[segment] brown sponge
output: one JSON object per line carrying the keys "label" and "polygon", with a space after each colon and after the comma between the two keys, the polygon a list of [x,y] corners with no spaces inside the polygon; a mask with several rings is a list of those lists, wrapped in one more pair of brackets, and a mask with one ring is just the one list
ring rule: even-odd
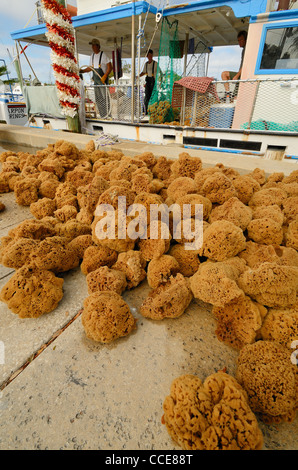
{"label": "brown sponge", "polygon": [[10,236],[17,238],[29,238],[37,240],[40,240],[56,235],[56,231],[52,224],[45,222],[42,220],[29,219],[22,222],[16,227],[12,229],[9,233]]}
{"label": "brown sponge", "polygon": [[178,273],[175,277],[171,276],[167,282],[152,290],[142,304],[140,311],[143,316],[155,320],[162,320],[165,318],[176,318],[182,315],[189,305],[193,297],[192,293],[190,289],[188,279]]}
{"label": "brown sponge", "polygon": [[130,289],[135,287],[139,285],[146,277],[146,273],[145,269],[147,264],[145,259],[143,257],[141,252],[132,250],[126,251],[128,252],[119,253],[116,263],[111,268],[122,271],[125,274],[127,282],[127,288]]}
{"label": "brown sponge", "polygon": [[284,221],[284,216],[282,211],[280,207],[276,204],[275,205],[265,206],[256,206],[253,210],[253,219],[258,219],[269,218],[274,220],[277,224],[282,225],[283,225]]}
{"label": "brown sponge", "polygon": [[89,295],[95,292],[104,291],[113,291],[121,295],[125,289],[127,285],[125,273],[115,269],[111,269],[107,266],[103,266],[89,273],[86,278],[88,289]]}
{"label": "brown sponge", "polygon": [[4,266],[9,267],[15,269],[19,269],[24,265],[29,263],[31,253],[37,249],[39,242],[30,238],[16,238],[11,241],[8,246],[5,246],[2,250],[2,243],[1,246],[1,262]]}
{"label": "brown sponge", "polygon": [[283,309],[269,309],[267,314],[264,320],[260,331],[262,339],[266,340],[275,341],[284,346],[290,348],[292,347],[292,342],[297,341],[298,339],[298,303],[293,308]]}
{"label": "brown sponge", "polygon": [[175,201],[180,197],[184,196],[187,194],[194,194],[198,191],[197,190],[194,180],[192,178],[180,176],[180,177],[175,178],[170,184],[167,189],[168,197]]}
{"label": "brown sponge", "polygon": [[131,312],[128,306],[121,296],[115,292],[109,291],[92,293],[84,302],[84,307],[82,315],[82,323],[87,337],[97,342],[105,343],[109,343],[121,337],[127,336],[129,334],[136,328],[136,321]]}
{"label": "brown sponge", "polygon": [[289,349],[274,341],[266,341],[262,340],[246,346],[240,350],[237,363],[236,378],[246,391],[248,395],[251,408],[254,412],[258,413],[264,422],[271,423],[279,423],[283,421],[291,422],[295,418],[298,401],[298,377],[297,366],[290,361]]}
{"label": "brown sponge", "polygon": [[14,192],[17,204],[24,206],[29,206],[33,203],[37,202],[39,197],[38,193],[41,182],[35,179],[29,178],[28,177],[16,182],[14,186]]}
{"label": "brown sponge", "polygon": [[222,204],[232,197],[237,197],[237,193],[232,181],[226,176],[222,173],[216,172],[211,175],[205,180],[203,185],[201,189],[201,194],[208,198],[212,203]]}
{"label": "brown sponge", "polygon": [[233,223],[227,220],[214,221],[204,232],[203,249],[203,255],[214,261],[222,261],[226,259],[234,257],[243,250],[246,248],[246,239],[241,228],[237,226]]}
{"label": "brown sponge", "polygon": [[244,259],[249,267],[254,268],[259,267],[263,262],[268,262],[291,266],[298,266],[298,254],[296,250],[290,247],[279,246],[273,245],[267,245],[256,243],[252,241],[248,241],[246,244],[246,248],[239,255],[240,258]]}
{"label": "brown sponge", "polygon": [[233,377],[224,372],[220,371],[208,376],[204,383],[196,376],[188,374],[175,379],[172,383],[170,393],[165,399],[163,405],[164,414],[161,422],[166,425],[167,430],[172,439],[184,450],[261,450],[263,446],[263,436],[256,418],[249,405],[246,392]]}
{"label": "brown sponge", "polygon": [[110,267],[116,262],[117,258],[117,252],[103,245],[93,245],[86,248],[81,266],[82,273],[86,275],[102,266],[106,266]]}
{"label": "brown sponge", "polygon": [[188,277],[193,276],[198,269],[200,264],[200,260],[197,252],[192,250],[187,250],[184,245],[176,244],[171,247],[168,254],[175,258],[179,265],[179,271],[183,276]]}
{"label": "brown sponge", "polygon": [[30,211],[35,218],[37,219],[41,219],[48,216],[53,216],[56,209],[56,204],[54,200],[50,198],[43,198],[41,199],[40,199],[36,202],[31,204],[30,207]]}
{"label": "brown sponge", "polygon": [[182,152],[179,156],[177,161],[174,162],[171,167],[172,175],[176,178],[181,177],[185,177],[194,178],[196,173],[202,169],[202,160],[198,157],[190,156],[187,152]]}
{"label": "brown sponge", "polygon": [[32,268],[24,266],[15,273],[2,289],[0,296],[0,300],[6,303],[9,309],[14,313],[18,314],[20,318],[36,318],[46,313],[53,311],[58,305],[63,296],[63,291],[62,287],[64,282],[63,279],[57,278],[52,272],[45,270],[41,270],[37,268]]}
{"label": "brown sponge", "polygon": [[62,223],[58,225],[57,231],[59,235],[65,237],[69,239],[69,241],[81,235],[86,235],[91,234],[91,228],[88,224],[82,223],[74,219],[71,219],[66,221],[66,223]]}
{"label": "brown sponge", "polygon": [[266,262],[253,269],[249,268],[239,276],[238,281],[237,280],[239,286],[245,293],[258,302],[268,307],[291,307],[297,302],[298,282],[298,268],[294,266],[285,266],[274,263]]}
{"label": "brown sponge", "polygon": [[255,179],[250,176],[246,175],[240,175],[233,180],[233,184],[236,190],[238,199],[244,204],[248,204],[254,193],[260,190],[261,186]]}
{"label": "brown sponge", "polygon": [[285,243],[287,247],[290,247],[296,249],[294,250],[298,250],[298,218],[295,219],[289,223],[288,229],[285,234]]}
{"label": "brown sponge", "polygon": [[245,205],[236,197],[232,197],[223,204],[215,207],[212,211],[209,218],[210,223],[221,220],[226,220],[233,223],[244,231],[252,219],[252,209]]}
{"label": "brown sponge", "polygon": [[234,303],[225,305],[224,307],[213,307],[213,314],[217,321],[216,335],[219,340],[236,349],[240,349],[247,344],[253,343],[257,338],[257,336],[262,325],[262,319],[265,315],[267,311],[266,308],[252,301],[249,297],[245,296]]}
{"label": "brown sponge", "polygon": [[287,194],[284,190],[280,188],[275,187],[273,188],[262,189],[254,193],[248,204],[250,207],[254,208],[257,206],[266,206],[277,205],[280,207],[287,198]]}
{"label": "brown sponge", "polygon": [[247,227],[247,233],[249,238],[257,243],[268,245],[280,245],[283,240],[283,231],[282,224],[277,222],[274,219],[266,217],[252,220]]}
{"label": "brown sponge", "polygon": [[194,217],[198,212],[195,206],[198,205],[200,211],[200,205],[202,205],[202,212],[203,220],[208,220],[211,212],[212,210],[212,204],[210,200],[208,198],[198,194],[189,194],[182,196],[177,199],[176,202],[180,207],[182,215],[184,210],[183,205],[190,205],[190,211],[191,217]]}
{"label": "brown sponge", "polygon": [[147,228],[147,237],[143,238],[138,241],[138,246],[141,253],[143,257],[147,262],[154,258],[157,258],[164,254],[168,251],[170,247],[170,243],[172,238],[168,225],[162,222],[158,221],[152,221]]}
{"label": "brown sponge", "polygon": [[208,261],[201,264],[198,270],[190,279],[190,286],[193,293],[194,297],[207,303],[220,307],[224,306],[230,303],[234,303],[244,298],[244,292],[237,284],[238,277],[246,268],[245,262],[239,258],[235,257],[223,262],[214,262]]}
{"label": "brown sponge", "polygon": [[179,264],[176,259],[172,256],[168,255],[162,255],[161,257],[155,258],[149,262],[147,270],[147,282],[151,288],[155,288],[162,284],[166,283],[170,277],[178,273],[179,269]]}
{"label": "brown sponge", "polygon": [[68,239],[58,236],[54,236],[41,241],[36,248],[36,249],[31,252],[29,260],[30,265],[42,269],[52,271],[55,273],[59,273],[66,272],[77,267],[79,264],[79,259],[74,249],[70,247]]}
{"label": "brown sponge", "polygon": [[76,208],[72,205],[64,205],[62,208],[55,210],[54,214],[55,218],[62,222],[63,223],[65,223],[70,220],[75,219],[76,219],[78,212]]}
{"label": "brown sponge", "polygon": [[94,246],[94,243],[92,239],[92,236],[88,234],[84,235],[80,235],[69,242],[69,246],[73,249],[74,249],[79,259],[82,260],[84,256],[84,254],[87,248],[91,246]]}

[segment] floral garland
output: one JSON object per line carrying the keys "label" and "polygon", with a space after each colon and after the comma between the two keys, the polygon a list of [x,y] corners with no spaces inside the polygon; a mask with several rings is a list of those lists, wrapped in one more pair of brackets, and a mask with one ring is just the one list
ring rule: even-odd
{"label": "floral garland", "polygon": [[78,114],[80,99],[80,86],[79,69],[75,55],[74,26],[73,28],[71,17],[67,10],[55,0],[42,0],[43,13],[47,28],[46,36],[48,40],[51,51],[51,59],[55,78],[58,97],[64,115],[73,118]]}

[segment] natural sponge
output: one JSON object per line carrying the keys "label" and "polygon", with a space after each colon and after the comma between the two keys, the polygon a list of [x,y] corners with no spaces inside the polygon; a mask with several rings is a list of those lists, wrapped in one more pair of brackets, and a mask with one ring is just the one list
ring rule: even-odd
{"label": "natural sponge", "polygon": [[31,253],[38,247],[39,241],[28,238],[15,238],[17,239],[12,239],[10,243],[2,249],[2,244],[1,247],[1,263],[4,266],[9,267],[14,269],[18,269],[29,262]]}
{"label": "natural sponge", "polygon": [[288,229],[285,234],[285,243],[287,247],[291,247],[298,251],[298,218],[289,223]]}
{"label": "natural sponge", "polygon": [[252,219],[252,209],[247,206],[240,201],[237,197],[232,197],[223,204],[215,207],[212,211],[210,215],[209,222],[212,223],[219,220],[225,220],[229,221],[233,223],[244,231]]}
{"label": "natural sponge", "polygon": [[35,202],[30,205],[30,210],[33,216],[37,219],[41,219],[48,216],[53,216],[56,209],[56,204],[54,200],[49,198],[42,198]]}
{"label": "natural sponge", "polygon": [[106,266],[110,267],[114,264],[117,259],[117,252],[105,246],[101,245],[91,245],[86,248],[81,266],[81,271],[86,275],[102,266]]}
{"label": "natural sponge", "polygon": [[187,194],[180,197],[176,200],[176,204],[180,205],[181,211],[181,215],[184,210],[184,205],[189,205],[188,210],[190,207],[190,216],[193,217],[200,213],[201,206],[202,204],[202,214],[203,220],[208,220],[210,214],[212,209],[212,205],[211,201],[207,198],[199,194]]}
{"label": "natural sponge", "polygon": [[239,353],[237,364],[236,378],[244,388],[248,394],[250,405],[254,412],[260,413],[260,415],[265,422],[273,422],[278,423],[282,421],[291,421],[294,419],[298,403],[297,399],[298,395],[298,379],[297,366],[291,362],[288,349],[275,341],[265,341],[261,340],[253,344],[245,346]]}
{"label": "natural sponge", "polygon": [[200,192],[200,193],[209,199],[213,203],[222,204],[232,197],[236,197],[237,193],[232,181],[226,176],[222,173],[216,172],[206,178]]}
{"label": "natural sponge", "polygon": [[103,343],[109,343],[132,332],[136,327],[136,321],[131,312],[127,304],[117,292],[108,291],[92,293],[84,302],[84,306],[82,314],[82,323],[87,337],[95,341]]}
{"label": "natural sponge", "polygon": [[219,307],[232,303],[244,298],[244,292],[237,284],[238,277],[246,268],[245,262],[239,258],[236,257],[224,262],[214,262],[208,261],[200,264],[198,271],[190,278],[190,286],[195,298]]}
{"label": "natural sponge", "polygon": [[159,258],[155,258],[149,262],[147,272],[147,282],[151,288],[155,288],[164,283],[168,281],[170,277],[176,274],[179,270],[179,264],[176,259],[172,256],[168,255],[163,255]]}
{"label": "natural sponge", "polygon": [[293,308],[283,309],[269,309],[267,314],[263,322],[260,332],[262,339],[267,340],[275,341],[291,349],[293,342],[298,340],[298,303]]}
{"label": "natural sponge", "polygon": [[257,206],[266,206],[277,205],[281,207],[283,203],[287,198],[287,193],[281,188],[274,187],[272,188],[262,189],[254,193],[249,202],[248,205],[253,208]]}
{"label": "natural sponge", "polygon": [[180,177],[185,177],[194,178],[195,174],[202,169],[202,160],[198,157],[190,156],[188,153],[184,152],[179,155],[178,159],[173,163],[171,167],[172,174],[175,178]]}
{"label": "natural sponge", "polygon": [[261,450],[263,445],[263,437],[256,418],[249,405],[246,393],[236,380],[225,372],[219,371],[209,376],[203,383],[198,377],[190,374],[183,375],[172,382],[170,393],[165,399],[163,405],[164,414],[162,420],[173,440],[184,450]]}
{"label": "natural sponge", "polygon": [[243,250],[246,248],[246,239],[241,228],[229,221],[225,220],[220,220],[212,223],[204,232],[203,251],[203,255],[214,261],[222,261],[226,259],[234,257]]}
{"label": "natural sponge", "polygon": [[14,187],[14,192],[16,199],[17,204],[24,206],[29,206],[33,203],[37,202],[38,198],[38,192],[41,182],[33,178],[28,177],[18,181],[17,181]]}
{"label": "natural sponge", "polygon": [[111,269],[107,266],[101,266],[101,267],[89,273],[86,278],[88,290],[89,294],[96,292],[103,291],[113,291],[121,295],[125,289],[127,285],[126,278],[125,274],[121,271],[113,269]]}
{"label": "natural sponge", "polygon": [[240,288],[248,295],[260,303],[268,307],[291,307],[297,302],[298,280],[298,268],[294,266],[284,266],[273,263],[266,262],[254,269],[248,269],[241,274],[237,282]]}
{"label": "natural sponge", "polygon": [[236,349],[240,349],[247,344],[253,343],[256,339],[262,324],[262,320],[267,312],[266,308],[254,302],[247,296],[234,303],[228,304],[223,307],[213,307],[212,312],[217,321],[216,335],[219,340]]}
{"label": "natural sponge", "polygon": [[39,317],[43,314],[53,311],[58,305],[63,296],[63,279],[57,278],[52,272],[45,270],[41,270],[37,268],[32,268],[24,266],[15,273],[2,289],[0,296],[0,300],[6,303],[12,312],[18,314],[20,318],[35,318]]}
{"label": "natural sponge", "polygon": [[171,247],[168,254],[175,258],[179,265],[179,272],[186,277],[189,277],[195,274],[198,269],[200,264],[200,260],[197,251],[187,250],[184,245],[180,244],[176,244]]}
{"label": "natural sponge", "polygon": [[79,258],[75,250],[70,246],[68,241],[66,238],[58,236],[52,236],[54,237],[49,237],[41,241],[36,248],[30,255],[29,262],[31,266],[35,266],[40,269],[44,269],[58,273],[66,272],[75,268],[79,265]]}
{"label": "natural sponge", "polygon": [[172,237],[169,228],[167,224],[161,221],[153,220],[147,228],[147,238],[143,238],[138,241],[138,247],[144,259],[147,261],[157,258],[164,254],[169,250]]}
{"label": "natural sponge", "polygon": [[189,177],[185,177],[181,176],[176,178],[172,181],[168,187],[168,196],[174,201],[175,201],[180,197],[184,196],[187,194],[194,194],[197,192],[195,183],[193,179]]}
{"label": "natural sponge", "polygon": [[140,311],[143,316],[155,320],[161,320],[165,318],[176,318],[182,315],[192,300],[193,296],[189,286],[189,280],[179,273],[175,277],[171,276],[167,282],[152,290],[142,304]]}
{"label": "natural sponge", "polygon": [[146,277],[146,273],[145,269],[147,264],[140,251],[128,250],[130,251],[119,253],[116,263],[111,268],[121,271],[125,274],[127,283],[127,288],[130,289],[135,287],[139,285]]}
{"label": "natural sponge", "polygon": [[282,224],[273,219],[268,217],[251,220],[247,227],[247,233],[249,238],[257,243],[269,245],[275,244],[276,245],[280,245],[283,240],[283,231]]}

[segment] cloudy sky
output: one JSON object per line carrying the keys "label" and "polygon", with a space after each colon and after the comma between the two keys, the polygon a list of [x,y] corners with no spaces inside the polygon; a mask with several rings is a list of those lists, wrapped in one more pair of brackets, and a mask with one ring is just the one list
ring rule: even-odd
{"label": "cloudy sky", "polygon": [[[0,0],[0,16],[1,20],[0,37],[0,59],[4,59],[12,77],[16,76],[14,67],[11,63],[8,50],[13,57],[15,54],[15,46],[14,42],[11,38],[10,33],[28,26],[33,26],[37,24],[37,16],[35,12],[36,6],[36,0],[10,0],[8,1]],[[210,56],[208,76],[220,79],[222,69],[238,70],[241,52],[239,46],[226,48],[215,48]],[[50,50],[45,47],[30,45],[26,50],[26,54],[38,78],[42,82],[54,82],[50,58]],[[27,78],[33,75],[25,58],[22,56],[22,66],[23,76]],[[76,5],[76,0],[70,0],[70,4]]]}

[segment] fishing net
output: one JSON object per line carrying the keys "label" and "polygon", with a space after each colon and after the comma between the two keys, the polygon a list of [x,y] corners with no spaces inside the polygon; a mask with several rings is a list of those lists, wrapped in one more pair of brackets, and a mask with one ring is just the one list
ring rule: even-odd
{"label": "fishing net", "polygon": [[173,82],[182,78],[183,70],[183,61],[182,61],[184,46],[184,41],[179,41],[178,36],[178,20],[174,20],[171,24],[167,18],[163,18],[161,32],[158,63],[154,86],[148,107],[149,123],[158,124],[175,121],[178,117],[179,111],[171,106],[172,98]]}
{"label": "fishing net", "polygon": [[153,124],[159,124],[163,123],[168,124],[180,124],[181,103],[177,104],[179,100],[174,99],[175,87],[175,83],[181,80],[183,76],[188,77],[202,77],[206,76],[206,59],[212,50],[200,38],[190,38],[187,47],[187,53],[186,62],[184,57],[185,49],[185,40],[179,40],[179,24],[176,19],[171,23],[167,18],[163,18],[161,32],[158,63],[156,78],[148,108],[149,122]]}

